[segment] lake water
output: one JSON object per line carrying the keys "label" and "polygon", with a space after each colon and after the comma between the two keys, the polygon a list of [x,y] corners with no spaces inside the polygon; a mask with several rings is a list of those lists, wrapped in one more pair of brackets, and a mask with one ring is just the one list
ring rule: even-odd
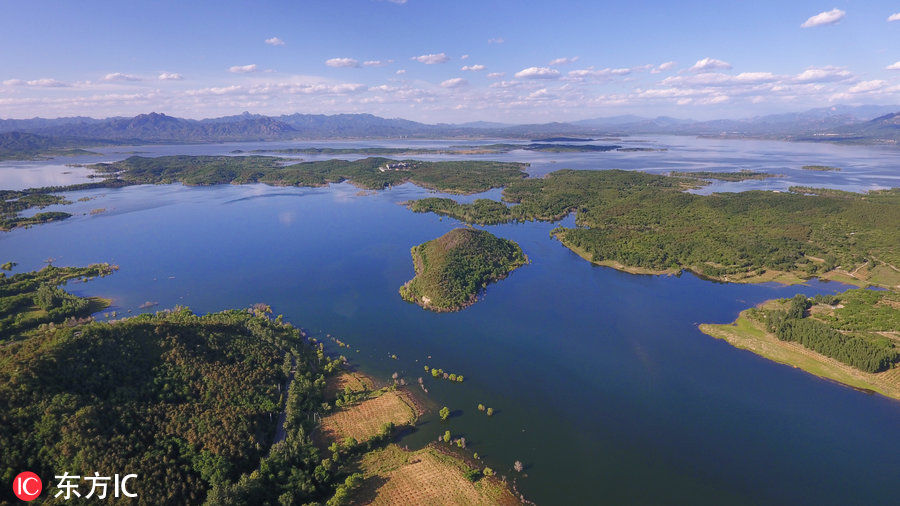
{"label": "lake water", "polygon": [[[548,236],[554,223],[529,223],[484,227],[494,234],[517,241],[533,262],[488,289],[482,301],[459,313],[434,314],[401,300],[396,290],[414,274],[408,249],[460,225],[454,220],[410,212],[398,203],[431,194],[410,184],[363,196],[349,183],[322,188],[278,188],[261,185],[201,187],[147,186],[71,193],[69,199],[94,198],[59,208],[77,215],[69,220],[0,234],[0,260],[20,262],[15,271],[38,269],[50,257],[58,266],[108,262],[121,266],[113,276],[67,286],[74,294],[110,296],[119,315],[183,305],[204,313],[265,302],[288,320],[320,337],[331,334],[352,346],[349,351],[326,341],[332,354],[346,354],[353,364],[385,381],[396,370],[411,383],[424,376],[430,402],[455,412],[444,424],[433,414],[400,443],[418,448],[447,429],[466,438],[488,466],[513,479],[512,462],[520,459],[528,468],[516,480],[526,496],[540,504],[656,503],[705,504],[887,504],[895,501],[900,459],[900,402],[859,392],[766,360],[699,333],[697,323],[733,321],[740,310],[769,298],[842,291],[844,284],[812,282],[804,286],[721,284],[691,276],[636,276],[588,264]],[[539,175],[558,168],[644,168],[652,171],[762,169],[786,175],[779,179],[716,186],[721,190],[810,184],[848,189],[870,189],[894,185],[900,173],[897,150],[759,141],[727,141],[655,136],[640,144],[669,147],[666,152],[565,154],[522,152],[488,157],[532,162],[530,172]],[[0,164],[0,188],[21,187],[23,169],[48,185],[70,160]],[[134,147],[153,155],[177,153],[227,153],[234,149],[255,149],[260,144]],[[434,380],[424,374],[424,364],[466,375],[463,385]],[[845,170],[835,173],[812,173],[798,169],[805,164],[837,165]],[[77,163],[129,156],[121,147]],[[476,409],[478,402],[497,410],[490,419]],[[158,302],[158,308],[138,309],[144,302]],[[365,147],[398,143],[358,142]],[[429,141],[420,144],[447,146],[449,142]],[[319,146],[349,143],[307,143]]]}

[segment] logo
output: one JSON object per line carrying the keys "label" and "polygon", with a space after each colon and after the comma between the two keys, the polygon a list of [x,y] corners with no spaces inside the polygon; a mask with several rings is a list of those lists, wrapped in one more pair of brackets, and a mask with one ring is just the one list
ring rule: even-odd
{"label": "logo", "polygon": [[41,494],[43,485],[40,479],[35,473],[26,471],[17,475],[13,482],[13,491],[17,498],[23,501],[31,501],[35,499]]}

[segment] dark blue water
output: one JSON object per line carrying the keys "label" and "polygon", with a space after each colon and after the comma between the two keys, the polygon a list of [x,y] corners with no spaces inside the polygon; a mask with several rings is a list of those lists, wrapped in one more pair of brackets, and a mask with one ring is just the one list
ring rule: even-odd
{"label": "dark blue water", "polygon": [[[698,332],[697,322],[730,322],[746,307],[774,297],[840,291],[844,285],[812,282],[807,286],[717,284],[686,275],[680,277],[636,276],[590,265],[549,237],[550,223],[532,223],[487,227],[495,234],[518,241],[532,262],[490,288],[480,302],[459,313],[434,314],[401,300],[396,290],[414,274],[408,249],[460,225],[451,220],[410,212],[397,203],[426,194],[410,184],[363,197],[355,187],[344,184],[320,189],[273,188],[261,185],[190,188],[178,185],[134,187],[73,194],[98,197],[66,208],[82,213],[102,207],[108,211],[0,235],[0,260],[19,261],[18,271],[38,268],[51,256],[59,266],[108,261],[121,267],[113,276],[69,287],[75,294],[112,296],[118,315],[135,314],[146,300],[167,308],[181,303],[203,313],[264,302],[290,321],[319,335],[333,334],[352,347],[330,351],[346,354],[355,365],[385,380],[395,370],[411,382],[424,375],[432,404],[451,407],[455,415],[444,424],[431,415],[402,443],[418,447],[447,429],[466,438],[489,466],[512,478],[515,459],[528,467],[517,483],[528,497],[542,504],[651,503],[728,504],[887,504],[895,501],[900,455],[900,402],[859,392],[771,362]],[[466,375],[463,385],[432,380],[422,371],[425,364]],[[478,402],[496,409],[491,419],[476,410]]]}

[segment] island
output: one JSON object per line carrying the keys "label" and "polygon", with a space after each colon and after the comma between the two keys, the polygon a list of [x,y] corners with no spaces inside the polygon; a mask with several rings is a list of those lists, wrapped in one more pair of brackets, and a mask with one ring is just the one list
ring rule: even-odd
{"label": "island", "polygon": [[491,224],[531,220],[556,221],[576,212],[576,227],[557,227],[552,234],[570,249],[592,263],[641,273],[674,274],[686,270],[712,280],[748,283],[775,281],[792,285],[817,276],[863,286],[870,284],[894,289],[899,283],[892,275],[900,264],[900,188],[862,193],[795,187],[788,192],[754,191],[700,195],[683,191],[706,183],[697,179],[619,170],[559,170],[541,178],[530,178],[513,181],[503,189],[502,201],[479,199],[463,204],[449,198],[432,197],[406,202],[413,212],[431,212],[470,223]]}
{"label": "island", "polygon": [[841,171],[841,168],[837,167],[822,165],[804,165],[800,169],[811,171]]}
{"label": "island", "polygon": [[749,170],[742,170],[735,172],[721,172],[699,171],[673,171],[668,174],[672,176],[703,179],[709,179],[730,182],[738,182],[748,180],[759,180],[776,177],[778,175],[769,173]]}
{"label": "island", "polygon": [[409,182],[428,189],[453,194],[471,194],[502,187],[517,179],[526,178],[527,163],[472,160],[441,161],[395,160],[376,156],[352,161],[337,159],[289,164],[282,158],[270,156],[205,156],[175,155],[157,157],[132,156],[119,162],[94,164],[86,166],[95,171],[92,182],[19,190],[0,190],[0,231],[70,218],[72,214],[58,211],[39,213],[26,217],[19,214],[29,209],[72,203],[56,193],[105,188],[120,188],[131,185],[180,183],[190,185],[243,184],[261,183],[277,186],[319,187],[346,181],[366,190],[379,190]]}
{"label": "island", "polygon": [[470,228],[457,228],[438,238],[413,247],[411,251],[416,276],[400,288],[400,294],[403,299],[417,304],[426,309],[438,312],[457,311],[475,303],[479,294],[488,284],[505,278],[509,273],[527,263],[526,256],[515,242],[495,236],[487,231]]}
{"label": "island", "polygon": [[798,368],[815,375],[866,391],[872,391],[900,400],[900,369],[897,365],[900,360],[900,293],[892,291],[878,291],[863,289],[852,289],[837,295],[820,295],[810,298],[800,294],[791,299],[771,300],[742,312],[736,321],[730,324],[701,324],[699,330],[713,337],[725,340],[734,346],[745,349],[771,360]]}

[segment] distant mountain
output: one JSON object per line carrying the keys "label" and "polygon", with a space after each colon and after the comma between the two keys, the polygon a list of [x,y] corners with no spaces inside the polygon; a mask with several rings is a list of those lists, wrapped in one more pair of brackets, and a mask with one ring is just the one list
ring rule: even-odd
{"label": "distant mountain", "polygon": [[60,139],[22,132],[2,132],[0,136],[0,160],[27,160],[36,158],[42,155],[65,155],[88,153],[79,149],[71,149],[82,143],[75,140]]}
{"label": "distant mountain", "polygon": [[646,118],[632,115],[587,119],[574,122],[513,125],[483,121],[458,124],[428,124],[397,118],[385,118],[367,114],[295,114],[271,116],[250,113],[198,120],[178,118],[158,113],[143,114],[130,118],[97,119],[80,117],[49,119],[0,120],[0,132],[19,131],[53,138],[98,143],[167,143],[302,139],[453,138],[511,138],[530,139],[554,137],[594,137],[637,134],[663,134],[769,138],[795,140],[835,140],[843,142],[843,137],[852,138],[856,142],[896,140],[896,128],[891,124],[900,106],[834,106],[799,112],[735,119],[700,121],[667,117]]}
{"label": "distant mountain", "polygon": [[200,121],[177,118],[157,113],[137,115],[132,118],[115,118],[99,121],[91,121],[63,124],[34,129],[31,132],[47,136],[77,139],[101,139],[117,141],[152,142],[193,142],[255,140],[262,140],[288,137],[294,133],[294,129],[285,123],[263,116],[222,121]]}

